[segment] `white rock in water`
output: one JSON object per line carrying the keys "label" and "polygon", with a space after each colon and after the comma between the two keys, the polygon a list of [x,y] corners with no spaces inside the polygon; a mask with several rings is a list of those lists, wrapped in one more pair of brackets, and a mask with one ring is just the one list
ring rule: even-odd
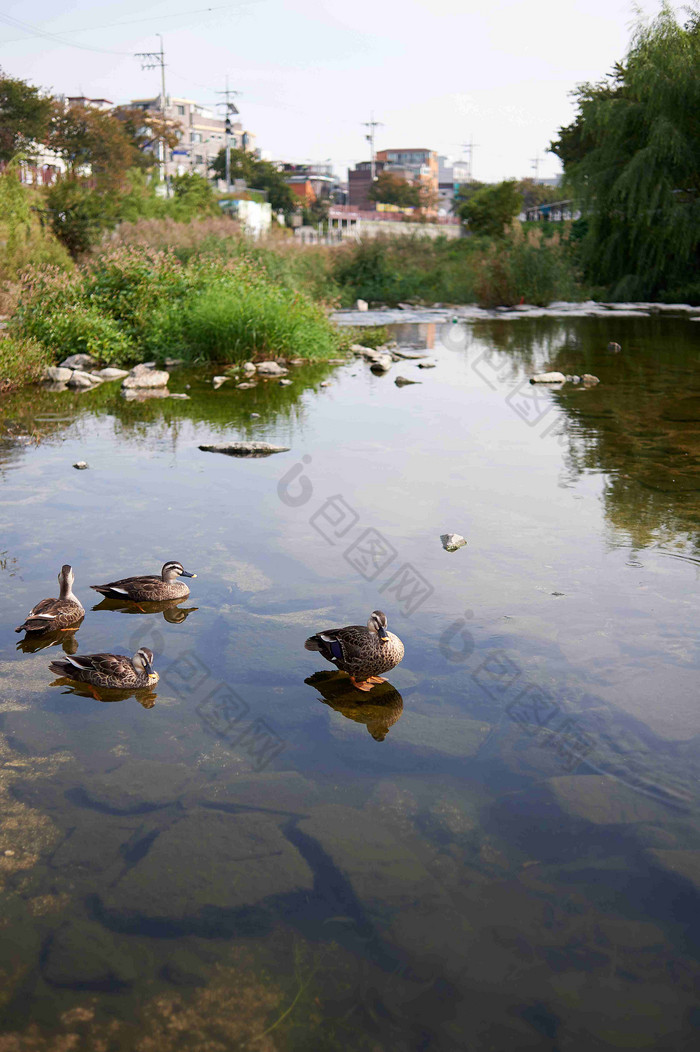
{"label": "white rock in water", "polygon": [[279,385],[282,386],[287,386],[292,385],[292,381],[288,379],[283,378],[278,381]]}
{"label": "white rock in water", "polygon": [[288,370],[277,364],[277,362],[271,361],[266,361],[257,364],[256,369],[257,373],[263,376],[283,376],[287,374]]}
{"label": "white rock in water", "polygon": [[242,367],[243,371],[252,375],[256,370],[256,365],[252,362],[245,362]]}
{"label": "white rock in water", "polygon": [[355,310],[364,312],[368,310],[368,302],[358,298],[355,303]]}
{"label": "white rock in water", "polygon": [[82,470],[88,469],[90,467],[86,461],[78,461],[72,465],[75,469]]}
{"label": "white rock in water", "polygon": [[189,400],[190,396],[185,393],[171,393],[170,398],[178,400]]}
{"label": "white rock in water", "polygon": [[256,387],[258,383],[252,382],[243,382],[236,385],[237,389],[247,390]]}
{"label": "white rock in water", "polygon": [[418,368],[423,369],[427,369],[436,367],[436,363],[432,362],[421,362],[418,364]]}
{"label": "white rock in water", "polygon": [[230,378],[226,376],[214,376],[212,380],[212,386],[216,389],[224,384]]}
{"label": "white rock in water", "polygon": [[318,385],[321,387],[327,387],[331,386],[331,381],[329,380],[324,380]]}
{"label": "white rock in water", "polygon": [[164,362],[165,367],[168,368],[180,366],[184,364],[184,359],[180,358],[166,358]]}
{"label": "white rock in water", "polygon": [[562,373],[557,371],[539,374],[537,374],[529,379],[531,384],[538,383],[562,383],[566,382],[566,376]]}
{"label": "white rock in water", "polygon": [[89,388],[94,386],[101,381],[95,380],[91,374],[78,370],[73,370],[71,374],[70,378],[67,382],[67,386],[74,388]]}
{"label": "white rock in water", "polygon": [[601,382],[600,381],[599,378],[594,375],[590,374],[583,374],[581,378],[584,385],[589,386],[594,386]]}
{"label": "white rock in water", "polygon": [[225,444],[220,444],[200,445],[199,449],[203,451],[214,452],[237,457],[265,457],[275,453],[288,451],[290,447],[282,447],[263,442],[248,442],[244,441]]}
{"label": "white rock in water", "polygon": [[72,370],[68,368],[52,366],[46,368],[44,376],[45,379],[56,383],[66,383],[71,378]]}
{"label": "white rock in water", "polygon": [[121,393],[122,397],[128,401],[145,401],[151,399],[162,399],[171,397],[169,390],[165,387],[149,388],[125,388],[122,384]]}
{"label": "white rock in water", "polygon": [[371,361],[370,370],[376,373],[381,373],[388,372],[393,364],[393,360],[390,354],[381,354]]}
{"label": "white rock in water", "polygon": [[449,552],[453,552],[468,544],[466,540],[463,536],[453,533],[449,534],[444,534],[440,537],[443,548]]}
{"label": "white rock in water", "polygon": [[130,374],[127,370],[109,367],[100,370],[94,374],[100,377],[101,380],[109,381],[122,379]]}
{"label": "white rock in water", "polygon": [[608,352],[614,353],[618,353],[622,351],[622,347],[618,342],[610,341],[607,346]]}
{"label": "white rock in water", "polygon": [[162,388],[166,387],[169,380],[169,372],[162,370],[158,370],[137,365],[123,381],[122,386],[122,390],[135,389],[139,389]]}
{"label": "white rock in water", "polygon": [[81,370],[91,368],[97,364],[96,360],[88,354],[81,353],[70,356],[60,363],[60,367]]}

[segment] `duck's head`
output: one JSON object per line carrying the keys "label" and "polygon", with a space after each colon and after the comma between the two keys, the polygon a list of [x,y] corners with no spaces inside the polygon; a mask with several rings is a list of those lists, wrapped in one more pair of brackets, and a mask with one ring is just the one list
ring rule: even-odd
{"label": "duck's head", "polygon": [[148,647],[142,647],[133,655],[132,663],[135,669],[140,672],[145,672],[151,681],[154,677],[157,682],[158,676],[154,671],[153,666],[154,654]]}
{"label": "duck's head", "polygon": [[196,578],[196,573],[192,573],[185,570],[179,561],[171,560],[163,564],[161,575],[163,581],[168,582],[172,582],[176,577],[181,576],[189,578]]}
{"label": "duck's head", "polygon": [[60,589],[60,593],[62,597],[71,594],[75,576],[71,565],[64,563],[58,575],[58,581]]}
{"label": "duck's head", "polygon": [[389,637],[387,629],[387,617],[382,611],[376,610],[371,613],[367,623],[368,631],[376,633],[383,644],[389,642]]}

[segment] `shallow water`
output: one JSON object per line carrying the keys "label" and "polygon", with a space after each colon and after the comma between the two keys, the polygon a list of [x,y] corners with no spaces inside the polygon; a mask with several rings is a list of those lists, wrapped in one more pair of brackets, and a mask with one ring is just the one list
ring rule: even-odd
{"label": "shallow water", "polygon": [[[3,906],[0,1000],[8,1049],[366,1049],[575,1050],[694,1047],[700,1025],[700,903],[698,578],[700,565],[700,325],[673,318],[544,318],[397,326],[401,346],[429,349],[434,370],[406,361],[375,377],[363,362],[296,369],[291,387],[211,388],[210,374],[174,371],[169,388],[191,399],[124,403],[115,384],[85,394],[32,390],[5,399],[0,408],[2,645],[0,883]],[[64,641],[30,652],[12,631],[36,600],[56,593],[56,573],[71,561],[87,616],[66,647],[84,653],[151,646],[161,680],[149,695],[94,700],[48,672]],[[307,634],[332,625],[362,622],[378,606],[407,647],[404,661],[370,697],[359,695],[302,645]],[[198,574],[182,604],[155,610],[100,604],[87,585],[158,568],[173,557]],[[199,451],[199,443],[256,438],[292,448],[266,459],[237,459]],[[533,388],[526,378],[546,368],[601,377],[598,387]],[[446,531],[464,534],[469,546],[447,554],[439,541]],[[620,356],[605,351],[609,339],[623,344]],[[397,374],[422,382],[396,388]]]}

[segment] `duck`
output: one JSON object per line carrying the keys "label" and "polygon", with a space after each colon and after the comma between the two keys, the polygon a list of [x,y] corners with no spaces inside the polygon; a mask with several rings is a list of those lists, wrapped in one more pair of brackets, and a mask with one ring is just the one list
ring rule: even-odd
{"label": "duck", "polygon": [[79,626],[75,623],[82,620],[85,614],[84,608],[72,591],[75,576],[71,565],[64,563],[58,575],[58,579],[60,591],[59,598],[44,599],[32,608],[24,622],[14,630],[18,633],[23,631],[34,634],[62,631],[75,631]]}
{"label": "duck", "polygon": [[91,585],[90,588],[111,599],[128,600],[136,602],[150,602],[186,598],[190,594],[188,586],[184,582],[176,581],[177,577],[196,578],[197,574],[186,571],[178,560],[170,560],[163,565],[160,576],[134,576],[99,585]]}
{"label": "duck", "polygon": [[160,678],[153,668],[154,654],[148,647],[141,647],[131,659],[123,655],[104,653],[100,653],[77,656],[68,655],[63,659],[52,661],[48,667],[54,674],[67,677],[75,681],[89,684],[96,699],[101,700],[95,688],[138,690],[155,685]]}
{"label": "duck", "polygon": [[388,631],[387,617],[382,611],[373,610],[366,625],[352,625],[341,628],[324,630],[308,638],[305,642],[305,649],[319,652],[339,669],[348,673],[352,686],[367,693],[374,685],[386,682],[380,674],[392,670],[400,663],[404,655],[404,645],[396,635]]}

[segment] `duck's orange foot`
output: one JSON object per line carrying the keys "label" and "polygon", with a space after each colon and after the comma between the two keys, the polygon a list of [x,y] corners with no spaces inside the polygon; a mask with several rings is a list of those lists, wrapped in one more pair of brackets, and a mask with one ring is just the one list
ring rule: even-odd
{"label": "duck's orange foot", "polygon": [[357,689],[364,692],[369,692],[372,688],[370,681],[358,681],[352,676],[350,676],[350,680],[353,686]]}
{"label": "duck's orange foot", "polygon": [[73,632],[77,631],[79,626],[73,626],[75,627],[61,628],[60,631],[65,632]]}
{"label": "duck's orange foot", "polygon": [[90,685],[90,690],[92,694],[95,699],[96,700],[101,702],[102,698],[94,687],[94,686]]}
{"label": "duck's orange foot", "polygon": [[375,676],[371,676],[373,677],[368,677],[367,682],[371,684],[379,684],[387,682],[387,680],[381,677]]}

